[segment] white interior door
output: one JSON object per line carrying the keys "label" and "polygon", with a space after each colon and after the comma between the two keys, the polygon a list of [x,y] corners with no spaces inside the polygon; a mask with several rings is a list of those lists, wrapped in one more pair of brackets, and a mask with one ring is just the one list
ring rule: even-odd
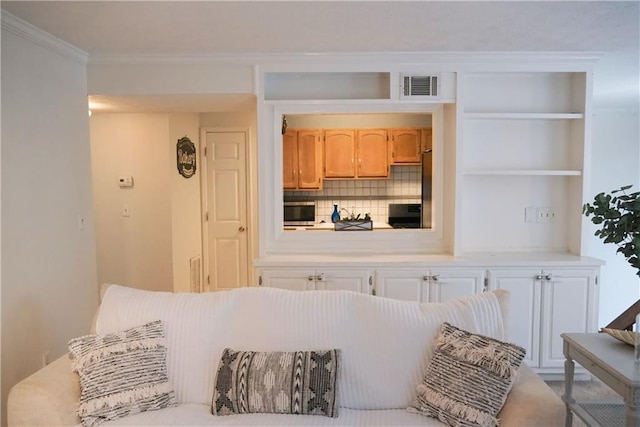
{"label": "white interior door", "polygon": [[209,291],[238,288],[248,285],[248,248],[247,155],[248,133],[243,131],[228,131],[206,130],[204,134],[206,145],[206,194],[204,232],[205,254],[205,282]]}

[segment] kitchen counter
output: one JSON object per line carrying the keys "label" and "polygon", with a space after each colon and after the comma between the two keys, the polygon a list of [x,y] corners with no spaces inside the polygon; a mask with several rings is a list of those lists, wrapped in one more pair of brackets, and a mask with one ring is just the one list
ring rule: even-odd
{"label": "kitchen counter", "polygon": [[[329,222],[330,223],[320,223],[313,226],[307,227],[284,227],[284,230],[291,231],[300,231],[311,230],[315,231],[318,230],[323,231],[321,230],[328,231],[334,231],[334,224]],[[376,222],[374,221],[372,226],[374,230],[379,229],[377,230],[384,229],[393,229],[388,223],[380,222]]]}

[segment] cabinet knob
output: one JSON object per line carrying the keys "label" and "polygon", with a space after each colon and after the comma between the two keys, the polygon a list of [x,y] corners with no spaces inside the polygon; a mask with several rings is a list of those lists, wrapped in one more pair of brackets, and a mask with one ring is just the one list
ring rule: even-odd
{"label": "cabinet knob", "polygon": [[431,281],[436,282],[440,281],[439,280],[439,275],[436,274],[436,275],[431,276]]}
{"label": "cabinet knob", "polygon": [[315,281],[315,276],[311,275],[309,276],[308,277],[308,281]]}
{"label": "cabinet knob", "polygon": [[243,232],[245,231],[245,227],[244,226],[240,226],[238,229],[238,231]]}
{"label": "cabinet knob", "polygon": [[553,280],[553,274],[551,273],[544,275],[545,280],[549,281]]}
{"label": "cabinet knob", "polygon": [[423,276],[422,280],[424,281],[428,281],[430,280],[430,276],[426,275],[424,276]]}
{"label": "cabinet knob", "polygon": [[541,274],[537,274],[535,277],[535,280],[543,280],[544,278],[545,277]]}
{"label": "cabinet knob", "polygon": [[318,275],[317,274],[316,279],[318,281],[324,281],[325,278],[323,273]]}

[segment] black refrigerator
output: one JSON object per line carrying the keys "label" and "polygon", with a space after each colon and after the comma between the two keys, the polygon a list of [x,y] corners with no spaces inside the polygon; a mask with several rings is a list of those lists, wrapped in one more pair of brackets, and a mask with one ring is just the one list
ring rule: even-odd
{"label": "black refrigerator", "polygon": [[432,150],[430,149],[422,152],[422,185],[421,192],[422,196],[421,219],[421,228],[426,229],[432,228],[432,183],[433,159]]}

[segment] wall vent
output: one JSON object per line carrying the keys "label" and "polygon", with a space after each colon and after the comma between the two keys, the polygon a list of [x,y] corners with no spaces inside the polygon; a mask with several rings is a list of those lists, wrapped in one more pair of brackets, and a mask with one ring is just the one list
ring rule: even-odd
{"label": "wall vent", "polygon": [[202,292],[201,283],[201,275],[200,271],[201,267],[201,256],[197,256],[190,259],[190,291],[193,293],[198,293]]}
{"label": "wall vent", "polygon": [[439,88],[440,80],[438,75],[403,75],[401,78],[401,98],[416,98],[431,99],[438,98],[440,92]]}

